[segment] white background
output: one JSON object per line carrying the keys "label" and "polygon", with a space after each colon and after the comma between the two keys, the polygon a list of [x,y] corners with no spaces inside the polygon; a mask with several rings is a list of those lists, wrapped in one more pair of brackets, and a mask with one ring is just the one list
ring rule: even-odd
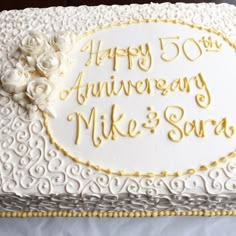
{"label": "white background", "polygon": [[55,218],[0,218],[0,235],[15,236],[21,235],[28,236],[37,236],[41,235],[46,236],[64,236],[77,235],[81,236],[85,235],[88,236],[93,235],[97,236],[118,235],[122,236],[129,235],[135,236],[139,235],[150,236],[162,235],[167,236],[171,235],[178,236],[176,235],[187,236],[212,236],[212,235],[216,236],[220,235],[235,236],[236,217],[232,216],[204,217],[181,217],[174,216],[170,217],[142,218],[65,218],[61,217]]}

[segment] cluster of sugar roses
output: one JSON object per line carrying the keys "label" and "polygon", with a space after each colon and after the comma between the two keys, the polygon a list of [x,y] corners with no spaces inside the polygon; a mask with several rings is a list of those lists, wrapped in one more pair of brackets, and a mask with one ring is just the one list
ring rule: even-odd
{"label": "cluster of sugar roses", "polygon": [[74,46],[76,39],[75,34],[66,32],[62,32],[49,36],[42,34],[31,33],[24,38],[20,43],[19,47],[13,55],[17,61],[15,68],[7,70],[5,72],[1,77],[1,88],[2,86],[1,95],[11,95],[15,101],[28,110],[30,114],[36,113],[34,111],[40,110],[47,113],[53,117],[55,114],[52,107],[52,101],[53,95],[58,83],[58,79],[63,73],[65,69],[65,65],[68,60],[66,56]]}

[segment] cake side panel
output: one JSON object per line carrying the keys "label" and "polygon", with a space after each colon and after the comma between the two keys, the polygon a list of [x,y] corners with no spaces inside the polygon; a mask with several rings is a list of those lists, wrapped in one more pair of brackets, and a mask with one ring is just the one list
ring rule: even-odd
{"label": "cake side panel", "polygon": [[179,194],[165,195],[161,194],[157,196],[149,196],[142,194],[129,194],[92,196],[92,195],[82,197],[79,195],[70,195],[66,194],[41,196],[27,195],[23,197],[11,194],[0,195],[1,204],[0,207],[0,212],[4,212],[9,211],[14,212],[18,212],[22,211],[27,212],[47,212],[51,211],[80,212],[121,212],[130,214],[136,212],[162,212],[169,211],[177,213],[180,212],[203,212],[229,211],[235,208],[235,194],[230,194],[226,195],[222,194],[209,196],[205,195],[197,195]]}

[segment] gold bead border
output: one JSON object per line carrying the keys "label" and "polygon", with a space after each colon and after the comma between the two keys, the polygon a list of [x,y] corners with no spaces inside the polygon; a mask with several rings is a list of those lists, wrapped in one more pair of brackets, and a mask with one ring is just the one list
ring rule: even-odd
{"label": "gold bead border", "polygon": [[[45,128],[46,128],[46,132],[48,136],[51,143],[66,156],[67,156],[75,162],[79,163],[92,168],[98,171],[101,171],[108,174],[114,174],[120,176],[133,176],[137,177],[141,176],[148,177],[158,177],[173,176],[192,175],[199,171],[204,171],[209,170],[216,167],[220,164],[224,163],[230,159],[236,157],[236,151],[231,152],[215,161],[201,166],[197,168],[190,168],[185,171],[177,171],[173,173],[169,173],[169,172],[165,170],[158,173],[142,173],[138,171],[134,172],[116,171],[96,165],[95,163],[83,161],[80,157],[76,157],[67,151],[64,147],[57,143],[49,127],[47,114],[44,111],[43,115]],[[184,21],[175,19],[141,19],[139,20],[132,20],[124,22],[117,22],[103,26],[97,27],[89,31],[83,33],[77,38],[80,40],[90,35],[101,31],[110,29],[113,27],[125,26],[143,23],[169,23],[186,26],[199,30],[205,31],[216,35],[222,38],[222,40],[229,44],[233,49],[236,49],[236,42],[232,42],[225,34],[212,28],[209,28],[194,24],[188,23]]]}
{"label": "gold bead border", "polygon": [[49,211],[45,212],[25,211],[14,211],[16,212],[2,211],[0,213],[0,217],[14,217],[20,218],[43,217],[110,217],[114,218],[121,217],[129,217],[133,218],[144,217],[148,217],[171,216],[202,216],[206,217],[219,216],[236,216],[236,210],[211,210],[189,211],[175,211],[166,210],[162,211],[143,211],[127,212],[123,211],[113,212],[106,212],[90,211],[82,212],[60,211]]}

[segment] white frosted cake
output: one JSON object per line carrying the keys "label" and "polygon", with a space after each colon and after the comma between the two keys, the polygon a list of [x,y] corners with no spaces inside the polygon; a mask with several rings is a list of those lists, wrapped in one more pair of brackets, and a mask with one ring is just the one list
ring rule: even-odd
{"label": "white frosted cake", "polygon": [[0,13],[0,171],[0,216],[147,216],[170,215],[236,215],[236,111],[234,104],[236,97],[236,8],[230,4],[162,4],[128,5],[124,6],[70,7],[57,7],[45,9],[29,9],[14,11],[4,11]]}

